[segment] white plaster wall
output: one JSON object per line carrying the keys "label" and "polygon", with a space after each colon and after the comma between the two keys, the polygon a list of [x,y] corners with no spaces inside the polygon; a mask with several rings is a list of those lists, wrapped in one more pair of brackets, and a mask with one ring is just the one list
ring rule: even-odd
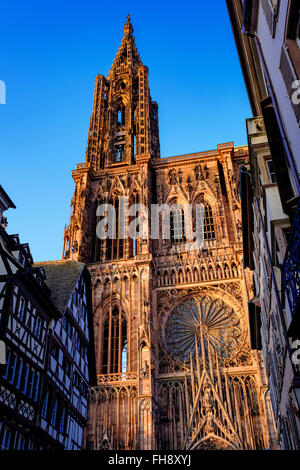
{"label": "white plaster wall", "polygon": [[260,2],[258,17],[257,35],[261,43],[263,53],[269,72],[280,110],[282,119],[297,168],[298,174],[300,174],[300,129],[289,98],[279,67],[282,48],[284,41],[288,0],[281,0],[275,37],[272,38],[263,9]]}
{"label": "white plaster wall", "polygon": [[280,198],[279,193],[277,186],[266,188],[266,210],[268,222],[268,233],[269,243],[271,247],[271,241],[270,237],[271,231],[271,222],[277,220],[283,220],[287,218],[287,217],[283,211]]}

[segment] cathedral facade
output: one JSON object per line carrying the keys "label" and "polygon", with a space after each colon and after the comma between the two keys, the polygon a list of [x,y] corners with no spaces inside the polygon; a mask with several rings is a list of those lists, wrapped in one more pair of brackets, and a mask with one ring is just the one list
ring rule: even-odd
{"label": "cathedral facade", "polygon": [[[275,447],[275,429],[260,351],[251,349],[251,336],[248,319],[248,301],[254,297],[250,272],[243,269],[241,211],[239,191],[239,170],[248,159],[248,147],[234,148],[232,143],[220,144],[216,150],[168,158],[160,158],[158,106],[150,97],[147,67],[143,65],[135,44],[131,22],[127,19],[121,44],[108,76],[96,76],[93,109],[90,122],[85,163],[79,164],[72,174],[75,184],[70,225],[65,227],[63,258],[85,262],[92,276],[97,386],[90,390],[89,420],[86,435],[86,447],[94,449],[191,449],[265,449]],[[147,212],[150,220],[157,208],[169,208],[169,237],[163,234],[162,211],[158,210],[157,236],[153,236],[153,225],[148,223],[142,235],[140,228]],[[202,235],[200,248],[195,247],[194,236],[199,227],[195,223],[197,207],[202,207]],[[99,228],[105,222],[113,227],[113,236],[103,237]],[[190,208],[192,231],[187,229],[186,207]],[[131,236],[125,228],[134,224],[136,236]]]}

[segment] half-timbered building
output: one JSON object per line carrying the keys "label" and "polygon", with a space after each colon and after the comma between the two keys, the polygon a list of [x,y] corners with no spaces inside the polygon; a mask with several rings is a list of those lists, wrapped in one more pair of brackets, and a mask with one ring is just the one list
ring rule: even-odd
{"label": "half-timbered building", "polygon": [[[55,447],[55,443],[51,441],[46,433],[42,434],[39,429],[39,416],[41,405],[41,397],[48,352],[48,337],[51,325],[61,317],[60,313],[51,301],[51,293],[44,282],[44,273],[39,270],[32,270],[33,261],[28,244],[21,244],[18,235],[8,235],[5,229],[7,220],[0,228],[0,339],[5,348],[5,361],[0,367],[0,449],[15,450],[25,450],[51,448]],[[6,209],[15,206],[9,205]]]}
{"label": "half-timbered building", "polygon": [[93,333],[91,317],[91,297],[90,276],[83,263],[71,262],[38,263],[34,265],[28,244],[21,244],[18,235],[9,235],[6,231],[7,220],[3,217],[3,212],[14,205],[0,186],[1,225],[0,230],[0,344],[1,348],[0,383],[0,449],[8,450],[82,449],[83,431],[87,417],[87,399],[90,383],[94,384]]}
{"label": "half-timbered building", "polygon": [[65,449],[72,450],[78,450],[82,448],[83,433],[86,422],[88,397],[90,383],[95,384],[95,375],[91,295],[90,276],[87,269],[83,263],[72,261],[53,261],[55,262],[36,263],[34,267],[42,267],[46,274],[46,283],[53,294],[52,300],[61,314],[61,318],[56,322],[49,338],[49,359],[43,395],[40,424],[41,428],[62,444]]}

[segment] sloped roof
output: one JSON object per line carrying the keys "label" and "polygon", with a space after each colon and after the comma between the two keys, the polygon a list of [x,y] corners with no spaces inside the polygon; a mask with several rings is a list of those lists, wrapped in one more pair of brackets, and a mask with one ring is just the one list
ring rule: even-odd
{"label": "sloped roof", "polygon": [[2,186],[0,184],[0,198],[1,206],[3,206],[3,211],[4,211],[10,208],[16,208],[15,204],[13,202],[7,194]]}
{"label": "sloped roof", "polygon": [[34,263],[33,267],[43,267],[45,271],[46,277],[45,283],[53,293],[51,299],[59,311],[63,314],[67,306],[69,300],[80,276],[80,275],[84,268],[84,263],[67,260],[60,260],[58,261],[50,261]]}

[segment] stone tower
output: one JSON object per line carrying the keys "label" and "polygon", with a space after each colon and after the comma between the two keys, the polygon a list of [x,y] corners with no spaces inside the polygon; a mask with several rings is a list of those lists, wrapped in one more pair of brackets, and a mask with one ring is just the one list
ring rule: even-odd
{"label": "stone tower", "polygon": [[[163,159],[160,155],[157,105],[150,97],[147,68],[142,63],[135,44],[132,25],[128,16],[122,42],[107,78],[96,76],[93,110],[90,122],[85,163],[79,164],[72,174],[75,184],[70,225],[65,228],[63,257],[86,262],[92,276],[95,340],[98,386],[90,391],[89,423],[86,435],[87,447],[97,449],[259,449],[273,447],[274,429],[264,371],[261,365],[260,351],[251,350],[247,315],[249,296],[253,296],[250,275],[244,272],[242,265],[241,209],[239,197],[239,166],[248,158],[247,147],[234,148],[232,143],[219,145],[217,150]],[[154,239],[150,222],[141,233],[146,214],[151,220],[154,204],[169,206],[170,233],[168,238],[163,236],[161,217],[158,239]],[[193,231],[198,230],[194,220],[197,204],[203,208],[202,246],[194,250],[193,237],[186,227],[186,208],[190,205]],[[100,237],[98,227],[104,221],[114,228],[113,237]],[[134,238],[125,228],[136,223]]]}

